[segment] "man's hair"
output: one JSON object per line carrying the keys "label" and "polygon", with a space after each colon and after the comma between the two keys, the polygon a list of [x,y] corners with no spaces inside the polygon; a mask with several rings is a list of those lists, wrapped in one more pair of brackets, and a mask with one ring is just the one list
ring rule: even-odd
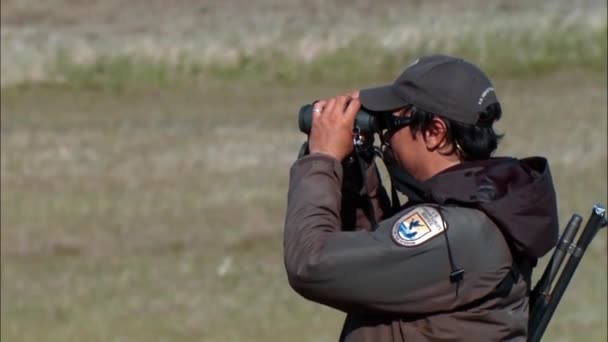
{"label": "man's hair", "polygon": [[447,141],[452,144],[452,150],[446,153],[450,154],[457,151],[464,160],[477,160],[490,158],[492,154],[496,149],[500,140],[505,135],[496,133],[492,127],[492,123],[500,119],[502,111],[499,103],[493,103],[485,108],[479,115],[478,125],[470,125],[451,120],[436,114],[428,112],[416,107],[412,108],[410,128],[415,135],[419,130],[423,133],[427,131],[435,117],[439,117],[445,122],[447,130]]}

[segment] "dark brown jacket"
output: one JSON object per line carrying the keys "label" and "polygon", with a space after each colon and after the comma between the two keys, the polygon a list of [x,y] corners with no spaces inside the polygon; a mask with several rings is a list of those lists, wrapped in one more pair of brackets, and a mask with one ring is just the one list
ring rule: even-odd
{"label": "dark brown jacket", "polygon": [[[407,207],[389,217],[385,190],[379,186],[374,172],[368,172],[378,219],[388,216],[372,229],[364,218],[361,202],[348,197],[343,188],[343,169],[341,163],[330,157],[318,154],[302,157],[291,168],[284,238],[284,259],[289,282],[294,289],[305,298],[346,312],[347,316],[340,340],[349,342],[360,341],[525,341],[528,315],[528,285],[523,276],[514,271],[514,255],[533,262],[553,246],[557,237],[557,223],[555,198],[548,169],[541,158],[523,162],[508,158],[476,163],[466,163],[440,173],[427,182],[430,189],[429,202]],[[411,215],[425,210],[439,215],[437,220],[443,223],[443,229],[421,243],[399,242],[401,223],[410,224]],[[449,276],[457,266],[465,271],[461,281],[451,282]],[[517,195],[510,201],[505,201],[512,193]],[[354,214],[355,220],[347,218],[348,213]],[[511,220],[517,226],[509,226]]]}

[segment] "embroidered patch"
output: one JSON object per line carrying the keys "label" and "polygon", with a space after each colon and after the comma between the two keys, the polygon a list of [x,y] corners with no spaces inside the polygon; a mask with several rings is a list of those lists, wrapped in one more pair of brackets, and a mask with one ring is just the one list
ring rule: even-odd
{"label": "embroidered patch", "polygon": [[396,221],[392,229],[392,239],[398,244],[407,247],[412,247],[420,245],[434,237],[442,233],[445,229],[445,223],[440,213],[435,208],[428,206],[419,206],[408,212]]}

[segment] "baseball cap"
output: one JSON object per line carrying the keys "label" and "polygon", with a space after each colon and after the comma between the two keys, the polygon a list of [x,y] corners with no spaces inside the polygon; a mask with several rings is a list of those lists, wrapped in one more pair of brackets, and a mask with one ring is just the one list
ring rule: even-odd
{"label": "baseball cap", "polygon": [[487,106],[498,102],[494,87],[486,74],[475,65],[461,58],[445,55],[428,55],[420,58],[411,63],[392,84],[360,90],[359,98],[362,105],[370,111],[390,111],[409,105],[413,105],[421,109],[462,123],[474,125],[479,124],[479,113],[484,111]]}

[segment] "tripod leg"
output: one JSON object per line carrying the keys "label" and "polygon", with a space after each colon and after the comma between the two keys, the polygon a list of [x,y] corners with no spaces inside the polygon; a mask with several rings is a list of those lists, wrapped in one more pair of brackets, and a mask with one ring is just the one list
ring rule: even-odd
{"label": "tripod leg", "polygon": [[597,232],[607,224],[605,216],[606,209],[599,205],[595,205],[588,221],[576,244],[569,251],[571,255],[560,276],[550,297],[546,310],[540,313],[540,318],[537,324],[530,327],[529,338],[529,342],[539,342],[558,305],[584,254],[587,248]]}

